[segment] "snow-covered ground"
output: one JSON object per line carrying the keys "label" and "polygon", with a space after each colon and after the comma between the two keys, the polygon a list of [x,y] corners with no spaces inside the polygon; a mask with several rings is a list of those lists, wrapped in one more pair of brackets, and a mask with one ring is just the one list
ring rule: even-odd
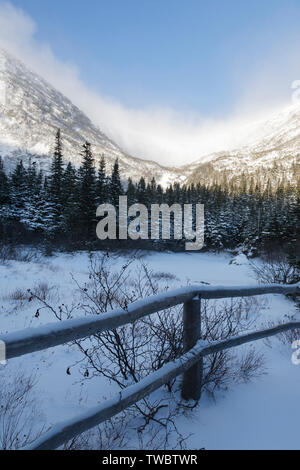
{"label": "snow-covered ground", "polygon": [[[300,366],[293,365],[291,360],[292,350],[289,344],[285,346],[274,338],[269,348],[262,340],[255,344],[266,356],[267,373],[247,384],[235,385],[225,393],[218,393],[215,402],[203,396],[198,407],[186,416],[177,417],[181,433],[192,434],[187,443],[188,448],[227,449],[278,448],[299,449],[298,426],[300,415],[299,405],[300,387]],[[81,252],[73,254],[58,254],[47,258],[39,255],[38,259],[28,262],[10,261],[0,266],[0,332],[4,333],[56,321],[52,313],[43,308],[36,314],[39,304],[20,299],[21,293],[39,286],[47,286],[49,303],[72,305],[79,301],[79,293],[73,277],[81,284],[88,282],[89,260],[87,253]],[[11,360],[0,371],[1,379],[18,369],[29,373],[34,372],[37,376],[36,392],[39,400],[39,407],[48,427],[57,422],[71,417],[100,402],[117,390],[116,385],[109,384],[103,377],[82,382],[77,366],[71,367],[69,376],[65,371],[81,357],[78,349],[62,346]],[[234,258],[229,254],[193,253],[144,253],[143,260],[155,271],[173,273],[177,279],[172,281],[175,286],[200,283],[231,285],[257,284],[247,258],[242,255]],[[286,314],[298,314],[292,301],[281,295],[268,295],[261,297],[260,314],[256,321],[257,327],[270,321],[283,320]],[[124,263],[124,257],[120,257],[115,261],[120,268]]]}

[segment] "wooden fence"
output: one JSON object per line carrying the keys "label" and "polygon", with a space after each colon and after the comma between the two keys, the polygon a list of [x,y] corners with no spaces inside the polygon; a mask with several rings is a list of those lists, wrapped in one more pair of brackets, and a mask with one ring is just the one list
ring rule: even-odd
{"label": "wooden fence", "polygon": [[210,343],[201,340],[201,299],[214,299],[240,297],[268,294],[300,294],[300,283],[292,285],[237,286],[233,287],[215,286],[191,286],[170,291],[132,303],[126,310],[119,308],[97,317],[93,316],[83,318],[67,320],[0,336],[0,340],[4,342],[6,350],[6,358],[9,359],[70,342],[122,326],[136,321],[146,316],[179,304],[184,304],[183,316],[184,334],[184,354],[175,361],[168,363],[139,382],[121,391],[112,398],[101,405],[93,408],[74,418],[56,425],[25,449],[38,450],[55,449],[85,431],[97,425],[119,413],[183,373],[182,390],[182,398],[198,400],[201,394],[201,385],[203,369],[203,358],[208,355],[246,343],[275,335],[282,332],[296,328],[300,328],[300,321],[294,321],[269,328]]}

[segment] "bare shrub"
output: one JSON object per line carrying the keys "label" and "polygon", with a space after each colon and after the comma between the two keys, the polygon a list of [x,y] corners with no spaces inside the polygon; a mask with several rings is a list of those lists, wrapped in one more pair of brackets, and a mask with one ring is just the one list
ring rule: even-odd
{"label": "bare shrub", "polygon": [[29,299],[28,293],[25,289],[17,288],[11,292],[10,293],[3,296],[3,299],[10,302],[8,313],[12,313],[15,312],[24,306],[27,301],[28,303],[28,297]]}
{"label": "bare shrub", "polygon": [[176,397],[171,404],[169,396],[168,401],[172,406],[165,406],[160,410],[159,421],[151,420],[145,421],[142,415],[137,414],[135,409],[131,408],[96,427],[78,436],[63,446],[63,450],[107,450],[134,449],[147,450],[186,449],[185,442],[190,435],[183,436],[176,425],[176,418],[179,413],[179,407],[176,403]]}
{"label": "bare shrub", "polygon": [[[179,416],[186,415],[190,412],[191,407],[185,406],[179,401],[175,393],[171,392],[164,399],[160,399],[160,412],[157,420],[148,419],[148,420],[143,419],[142,425],[136,427],[135,422],[130,424],[131,428],[135,431],[137,430],[138,445],[138,449],[145,450],[166,450],[170,449],[183,450],[187,448],[186,442],[192,434],[183,434],[177,425],[177,420]],[[142,419],[142,415],[136,417]]]}
{"label": "bare shrub", "polygon": [[28,294],[26,290],[19,288],[17,288],[5,297],[7,300],[18,301],[24,302],[24,301],[28,300]]}
{"label": "bare shrub", "polygon": [[36,440],[41,434],[43,430],[43,426],[38,430],[35,429],[34,420],[38,415],[36,396],[33,391],[35,384],[35,379],[34,375],[28,376],[21,372],[17,372],[9,377],[5,373],[5,379],[1,376],[2,384],[0,388],[0,448],[4,450],[21,448]]}
{"label": "bare shrub", "polygon": [[300,329],[298,328],[299,329],[295,329],[284,332],[278,335],[278,339],[284,344],[286,345],[290,345],[295,341],[299,340],[300,338]]}
{"label": "bare shrub", "polygon": [[63,446],[63,450],[117,450],[126,448],[128,441],[127,433],[128,433],[126,417],[124,413],[106,421],[103,424],[77,436]]}
{"label": "bare shrub", "polygon": [[56,287],[54,286],[49,286],[48,282],[43,281],[45,282],[39,282],[35,285],[33,289],[28,291],[28,299],[33,298],[35,298],[42,301],[52,301],[55,296],[56,299]]}
{"label": "bare shrub", "polygon": [[[182,305],[163,311],[131,324],[121,327],[116,330],[108,331],[76,343],[87,358],[84,373],[90,377],[100,374],[115,382],[122,388],[126,387],[131,383],[136,383],[151,372],[160,368],[166,363],[178,357],[182,352],[182,323],[181,319]],[[132,271],[132,262],[125,263],[119,271],[114,271],[108,257],[104,256],[99,260],[91,259],[89,279],[89,283],[82,286],[77,284],[82,296],[81,310],[87,315],[94,314],[99,315],[117,307],[127,309],[128,305],[135,301],[158,293],[159,289],[158,285],[153,278],[152,273],[142,262],[138,268]]]}
{"label": "bare shrub", "polygon": [[57,300],[58,295],[57,290],[55,286],[49,286],[47,282],[39,282],[31,289],[27,289],[17,288],[10,293],[4,296],[3,299],[12,302],[12,307],[10,313],[14,312],[24,307],[25,304],[34,300],[45,303]]}
{"label": "bare shrub", "polygon": [[178,279],[174,274],[166,272],[154,272],[152,273],[153,279],[154,279],[158,281],[160,280],[164,280],[171,281],[178,280]]}
{"label": "bare shrub", "polygon": [[2,245],[0,248],[0,262],[2,265],[6,265],[7,264],[10,259],[11,261],[14,251],[11,245]]}
{"label": "bare shrub", "polygon": [[[295,341],[300,339],[300,331],[299,327],[294,329],[285,331],[280,333],[276,335],[276,340],[286,346],[286,345],[291,346],[291,344]],[[288,314],[284,315],[285,319],[279,322],[273,323],[275,322],[270,322],[268,323],[268,327],[270,328],[289,322],[295,321],[295,316],[293,315],[287,315]],[[266,338],[265,343],[269,346],[271,346],[271,340]]]}
{"label": "bare shrub", "polygon": [[11,243],[7,245],[2,245],[0,249],[0,264],[6,265],[9,261],[32,262],[36,262],[40,260],[40,255],[37,250],[25,247],[12,245]]}
{"label": "bare shrub", "polygon": [[280,251],[274,252],[270,252],[264,255],[259,262],[250,262],[253,271],[258,281],[264,283],[280,283],[287,284],[297,282],[299,279],[300,273],[296,266],[290,264],[287,257],[285,253]]}
{"label": "bare shrub", "polygon": [[[104,376],[110,381],[117,383],[121,390],[137,382],[183,354],[182,304],[154,314],[117,329],[92,335],[88,338],[74,342],[82,353],[82,359],[69,367],[78,365],[85,380],[91,380],[98,376]],[[82,299],[77,309],[87,315],[101,315],[110,310],[119,307],[127,310],[128,305],[135,301],[169,289],[169,277],[158,276],[160,283],[151,269],[142,262],[135,267],[132,260],[124,263],[119,270],[114,264],[115,257],[108,254],[99,257],[91,256],[90,263],[89,281],[82,286],[75,280]],[[189,409],[191,405],[183,404],[178,398],[180,380],[175,380],[164,387],[158,396],[153,394],[128,409],[126,414],[132,417],[133,422],[141,421],[136,427],[140,445],[156,448],[169,448],[173,445],[184,447],[186,438],[177,430],[176,417]],[[217,302],[202,301],[202,323],[203,339],[210,342],[236,335],[252,327],[253,315],[258,307],[258,301],[248,298]],[[238,355],[234,350],[217,353],[205,358],[204,389],[212,398],[217,390],[226,389],[229,385],[238,381],[247,381],[263,372],[263,358],[252,349],[244,348],[244,355]],[[70,318],[70,311],[65,306],[55,309],[48,305],[58,319]]]}
{"label": "bare shrub", "polygon": [[[203,387],[207,394],[213,398],[215,397],[215,392],[221,389],[225,390],[233,383],[246,382],[264,373],[264,358],[261,353],[257,353],[252,347],[245,347],[243,355],[233,349],[225,350],[219,352],[205,357],[204,364],[204,370]],[[210,343],[218,340],[236,336],[247,330],[251,329],[254,323],[254,318],[251,319],[250,311],[253,315],[258,310],[259,306],[258,300],[250,297],[248,298],[232,299],[220,302],[202,301],[202,338]]]}

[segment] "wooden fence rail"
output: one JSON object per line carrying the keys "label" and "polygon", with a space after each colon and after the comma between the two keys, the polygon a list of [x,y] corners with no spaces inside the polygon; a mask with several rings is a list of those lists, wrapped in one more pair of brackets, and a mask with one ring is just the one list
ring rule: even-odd
{"label": "wooden fence rail", "polygon": [[133,322],[147,315],[184,303],[184,345],[185,353],[178,359],[165,365],[159,370],[151,374],[139,382],[121,391],[112,398],[101,405],[93,408],[75,418],[56,425],[26,449],[44,450],[57,448],[74,437],[112,417],[148,395],[152,392],[183,373],[182,397],[187,399],[191,398],[199,400],[201,392],[201,382],[203,370],[203,358],[207,355],[296,328],[300,328],[300,321],[282,324],[272,328],[261,330],[214,342],[210,344],[201,340],[201,299],[215,299],[250,296],[275,293],[300,295],[300,283],[292,285],[277,285],[224,287],[220,286],[191,286],[171,291],[135,302],[128,306],[127,310],[117,309],[107,313],[98,318],[90,317],[68,320],[32,329],[25,330],[0,336],[0,340],[5,343],[7,359],[52,347],[108,330]]}
{"label": "wooden fence rail", "polygon": [[37,351],[42,350],[87,337],[93,334],[113,329],[138,320],[150,314],[161,311],[178,304],[185,303],[197,296],[201,296],[202,299],[212,299],[229,298],[250,296],[268,294],[299,294],[300,290],[300,283],[293,285],[283,285],[277,284],[246,287],[242,286],[229,287],[225,286],[189,286],[182,288],[168,291],[162,294],[152,296],[132,303],[125,309],[118,308],[100,316],[94,316],[67,320],[50,324],[35,328],[30,328],[20,331],[4,335],[0,335],[0,339],[6,344],[6,355],[7,359],[13,358]]}
{"label": "wooden fence rail", "polygon": [[57,448],[83,432],[95,426],[112,417],[145,397],[162,386],[191,368],[201,359],[207,355],[260,339],[268,337],[296,328],[300,328],[300,321],[280,325],[276,327],[235,337],[221,341],[217,341],[209,344],[201,340],[193,348],[178,359],[165,365],[160,369],[137,383],[121,391],[108,401],[81,414],[75,418],[58,424],[31,445],[26,448],[26,450],[44,450]]}

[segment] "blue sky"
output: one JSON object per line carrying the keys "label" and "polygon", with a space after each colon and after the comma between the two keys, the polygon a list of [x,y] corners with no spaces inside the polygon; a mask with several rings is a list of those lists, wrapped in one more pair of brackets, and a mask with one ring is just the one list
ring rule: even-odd
{"label": "blue sky", "polygon": [[256,121],[291,103],[291,83],[300,79],[300,0],[144,0],[0,0],[0,45],[18,57],[67,96],[78,106],[110,137],[131,154],[169,164],[178,164],[194,160],[214,151],[221,151],[244,144],[249,122]]}
{"label": "blue sky", "polygon": [[[66,0],[14,0],[13,4],[24,9],[38,24],[37,38],[50,44],[56,55],[63,60],[70,60],[79,66],[83,80],[89,85],[100,92],[118,99],[127,106],[141,106],[156,103],[182,109],[193,109],[209,115],[220,115],[229,111],[243,89],[243,83],[251,72],[252,66],[276,53],[276,48],[287,41],[285,36],[299,38],[300,12],[300,0],[255,0],[249,1],[231,0]],[[278,70],[282,66],[279,59]]]}

